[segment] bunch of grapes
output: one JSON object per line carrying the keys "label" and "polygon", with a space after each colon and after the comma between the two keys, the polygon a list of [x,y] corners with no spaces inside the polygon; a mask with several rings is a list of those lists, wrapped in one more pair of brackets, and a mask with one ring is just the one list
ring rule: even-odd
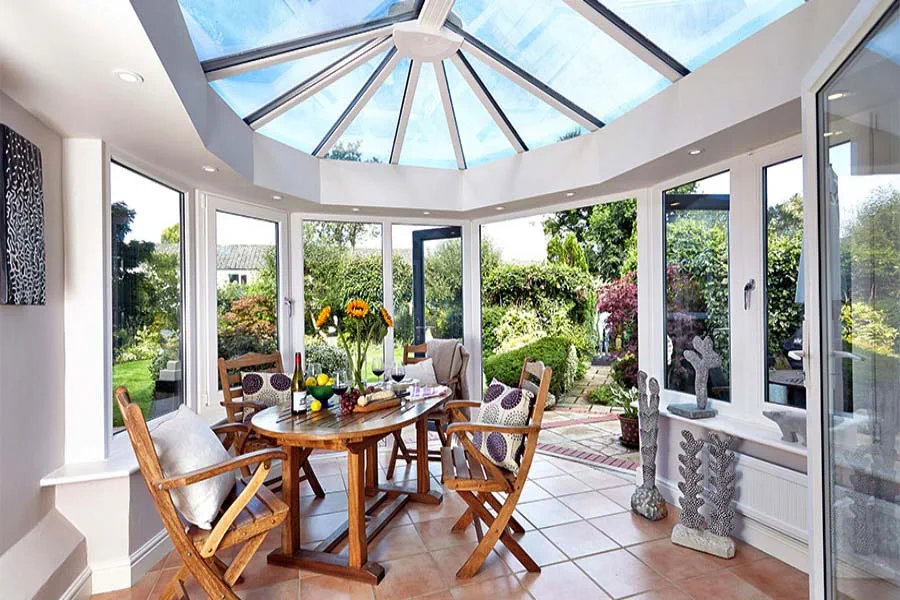
{"label": "bunch of grapes", "polygon": [[340,404],[341,414],[345,416],[351,414],[357,405],[357,402],[360,396],[358,389],[353,388],[343,394],[340,399]]}

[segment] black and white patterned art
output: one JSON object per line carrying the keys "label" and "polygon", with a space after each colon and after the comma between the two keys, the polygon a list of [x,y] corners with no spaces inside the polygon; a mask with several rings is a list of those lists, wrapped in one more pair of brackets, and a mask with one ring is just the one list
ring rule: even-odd
{"label": "black and white patterned art", "polygon": [[2,195],[0,206],[0,304],[41,305],[46,302],[46,278],[42,170],[41,154],[37,146],[5,125],[0,125],[0,191]]}

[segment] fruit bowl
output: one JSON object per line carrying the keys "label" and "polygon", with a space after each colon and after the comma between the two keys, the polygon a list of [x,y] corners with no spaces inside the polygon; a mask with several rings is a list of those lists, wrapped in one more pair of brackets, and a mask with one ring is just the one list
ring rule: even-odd
{"label": "fruit bowl", "polygon": [[315,385],[313,386],[308,386],[307,391],[314,399],[321,401],[324,405],[333,395],[333,385]]}

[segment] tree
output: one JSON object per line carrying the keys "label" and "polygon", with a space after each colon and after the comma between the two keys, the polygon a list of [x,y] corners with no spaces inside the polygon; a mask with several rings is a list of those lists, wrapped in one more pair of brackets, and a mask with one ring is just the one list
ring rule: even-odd
{"label": "tree", "polygon": [[113,315],[113,326],[115,351],[130,343],[137,329],[150,324],[153,318],[152,312],[148,310],[148,304],[141,299],[148,289],[144,284],[146,274],[140,265],[145,263],[154,250],[155,244],[138,240],[124,241],[131,229],[136,213],[123,202],[116,202],[111,205],[112,259],[112,289],[114,310]]}
{"label": "tree", "polygon": [[[358,140],[346,143],[338,141],[324,157],[328,159],[341,160],[355,162],[363,162],[362,155],[360,150],[361,140]],[[364,162],[377,163],[381,162],[378,158],[373,156],[368,159]]]}
{"label": "tree", "polygon": [[553,237],[548,241],[547,250],[547,261],[561,263],[583,271],[588,271],[588,266],[584,250],[581,244],[573,233],[568,233],[563,241],[559,235]]}

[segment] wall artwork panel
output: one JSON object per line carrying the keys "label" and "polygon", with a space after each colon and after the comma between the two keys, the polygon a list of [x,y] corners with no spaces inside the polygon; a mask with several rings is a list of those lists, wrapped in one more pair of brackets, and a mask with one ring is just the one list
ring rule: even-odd
{"label": "wall artwork panel", "polygon": [[42,167],[41,154],[37,146],[7,126],[0,124],[0,304],[27,305],[43,305],[46,301],[46,261],[45,252]]}

